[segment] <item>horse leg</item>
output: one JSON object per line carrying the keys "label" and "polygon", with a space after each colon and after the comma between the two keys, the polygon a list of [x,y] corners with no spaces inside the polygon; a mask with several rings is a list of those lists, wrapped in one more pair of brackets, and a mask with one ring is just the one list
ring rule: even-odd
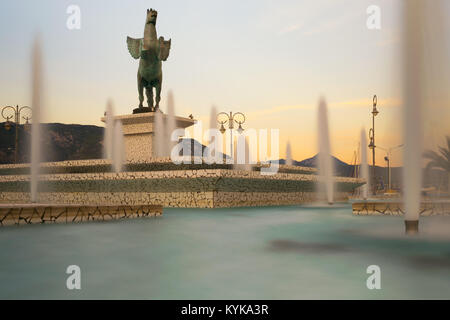
{"label": "horse leg", "polygon": [[155,87],[156,96],[155,99],[156,104],[155,109],[159,109],[159,103],[161,99],[160,95],[161,91],[161,81],[158,81],[158,82]]}
{"label": "horse leg", "polygon": [[146,93],[148,106],[153,112],[153,93],[152,86],[150,85],[146,87]]}
{"label": "horse leg", "polygon": [[143,106],[144,97],[143,92],[143,87],[144,89],[142,77],[140,75],[138,71],[137,78],[138,89],[139,97],[139,108],[142,108]]}

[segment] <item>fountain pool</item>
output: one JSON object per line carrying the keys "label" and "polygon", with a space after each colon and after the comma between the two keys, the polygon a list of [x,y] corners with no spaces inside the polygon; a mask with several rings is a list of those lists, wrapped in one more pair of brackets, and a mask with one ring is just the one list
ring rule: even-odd
{"label": "fountain pool", "polygon": [[[80,299],[103,298],[182,299],[301,299],[305,298],[368,299],[383,299],[450,298],[450,220],[443,216],[421,217],[421,234],[413,238],[404,236],[401,216],[352,216],[351,205],[343,204],[333,207],[307,206],[213,209],[166,209],[163,216],[152,219],[138,219],[119,222],[86,223],[63,225],[31,225],[3,228],[0,233],[1,252],[0,298],[45,298]],[[73,264],[81,267],[81,290],[66,290],[66,267]],[[366,286],[368,265],[378,265],[381,269],[381,290],[369,290]]]}

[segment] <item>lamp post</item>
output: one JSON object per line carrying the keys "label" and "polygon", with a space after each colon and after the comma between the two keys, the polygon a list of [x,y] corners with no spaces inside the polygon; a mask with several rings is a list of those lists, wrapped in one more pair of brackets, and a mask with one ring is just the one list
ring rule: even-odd
{"label": "lamp post", "polygon": [[375,118],[378,114],[379,112],[376,107],[377,105],[377,97],[375,94],[373,97],[373,109],[371,113],[372,113],[372,127],[369,131],[369,135],[370,143],[368,147],[372,150],[372,180],[371,178],[373,185],[373,193],[375,196],[376,192],[376,188],[375,169],[375,147],[376,149],[375,140]]}
{"label": "lamp post", "polygon": [[217,116],[217,120],[220,125],[221,125],[219,130],[223,135],[226,131],[224,124],[228,123],[228,127],[230,130],[230,150],[232,160],[233,158],[233,135],[234,123],[237,123],[239,126],[237,130],[240,135],[244,130],[242,126],[242,124],[244,124],[246,119],[244,114],[240,112],[232,113],[234,112],[229,112],[229,114],[224,112],[220,112]]}
{"label": "lamp post", "polygon": [[[19,135],[19,131],[18,131],[20,123],[20,116],[23,110],[27,110],[32,111],[31,107],[25,106],[19,107],[17,104],[16,107],[11,106],[7,106],[3,107],[1,113],[2,117],[6,120],[5,125],[6,130],[11,130],[11,123],[10,119],[14,117],[15,131],[15,142],[14,159],[15,163],[18,163],[18,157]],[[28,130],[29,126],[29,121],[32,118],[27,116],[21,116],[26,121],[24,127],[25,130]],[[12,110],[14,115],[5,115],[5,110]]]}
{"label": "lamp post", "polygon": [[387,163],[387,167],[388,171],[387,169],[388,177],[388,189],[387,191],[391,190],[391,185],[390,181],[391,183],[390,170],[390,160],[389,156],[385,156],[384,159]]}
{"label": "lamp post", "polygon": [[387,161],[388,169],[388,190],[392,190],[391,179],[392,176],[391,171],[390,163],[391,159],[391,152],[399,148],[403,147],[404,144],[400,144],[400,145],[394,147],[386,148],[388,149],[378,146],[378,147],[386,152],[385,161]]}

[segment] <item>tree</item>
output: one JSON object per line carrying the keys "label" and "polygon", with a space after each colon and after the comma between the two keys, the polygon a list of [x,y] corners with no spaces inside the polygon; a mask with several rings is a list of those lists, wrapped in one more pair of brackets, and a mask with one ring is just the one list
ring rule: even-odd
{"label": "tree", "polygon": [[446,136],[447,147],[438,147],[439,153],[431,150],[427,150],[424,154],[424,157],[430,160],[426,167],[427,170],[433,168],[437,168],[443,170],[447,172],[448,178],[448,189],[450,193],[450,136]]}

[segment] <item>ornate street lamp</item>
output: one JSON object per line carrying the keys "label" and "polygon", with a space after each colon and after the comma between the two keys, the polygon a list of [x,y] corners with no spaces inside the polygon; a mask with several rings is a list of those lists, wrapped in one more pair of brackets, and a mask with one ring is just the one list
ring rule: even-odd
{"label": "ornate street lamp", "polygon": [[386,191],[389,192],[390,192],[391,188],[391,184],[390,167],[390,158],[387,156],[385,156],[384,159],[386,161],[387,165],[388,184],[388,187]]}
{"label": "ornate street lamp", "polygon": [[244,129],[241,124],[244,124],[246,119],[244,114],[240,112],[235,113],[229,112],[229,114],[224,112],[220,112],[217,116],[217,120],[220,125],[220,129],[219,130],[223,135],[226,131],[224,124],[228,123],[228,127],[230,130],[230,136],[231,158],[233,158],[233,135],[234,123],[238,124],[239,126],[237,130],[239,134],[243,133]]}
{"label": "ornate street lamp", "polygon": [[[18,161],[18,153],[19,137],[19,133],[18,131],[20,123],[20,116],[23,110],[27,110],[32,111],[31,107],[25,106],[19,107],[17,104],[16,107],[11,106],[7,106],[3,107],[1,113],[2,117],[6,120],[5,125],[4,124],[6,130],[10,130],[11,128],[11,123],[10,119],[14,117],[15,129],[15,146],[14,155],[15,163],[19,162]],[[26,116],[21,117],[26,121],[24,128],[27,132],[29,129],[29,120],[31,120],[31,115],[30,117]],[[13,114],[14,115],[5,115],[5,110],[12,110]]]}
{"label": "ornate street lamp", "polygon": [[26,121],[24,125],[24,129],[26,132],[30,132],[31,127],[31,123],[30,125],[29,120],[32,118],[30,117],[23,117],[25,120]]}
{"label": "ornate street lamp", "polygon": [[372,128],[370,129],[369,134],[370,143],[368,147],[372,150],[372,174],[373,192],[374,196],[376,194],[376,190],[375,167],[375,147],[376,149],[375,140],[375,118],[379,113],[379,112],[376,107],[377,105],[377,97],[375,94],[373,97],[373,109],[371,113],[372,113]]}
{"label": "ornate street lamp", "polygon": [[392,176],[390,163],[391,159],[391,152],[399,148],[403,147],[404,144],[400,144],[400,145],[393,147],[388,148],[384,148],[380,146],[377,147],[386,152],[385,161],[387,162],[388,168],[388,190],[392,190],[392,183],[391,185]]}
{"label": "ornate street lamp", "polygon": [[8,118],[6,122],[5,121],[5,125],[4,125],[6,130],[9,131],[11,128],[11,123]]}

